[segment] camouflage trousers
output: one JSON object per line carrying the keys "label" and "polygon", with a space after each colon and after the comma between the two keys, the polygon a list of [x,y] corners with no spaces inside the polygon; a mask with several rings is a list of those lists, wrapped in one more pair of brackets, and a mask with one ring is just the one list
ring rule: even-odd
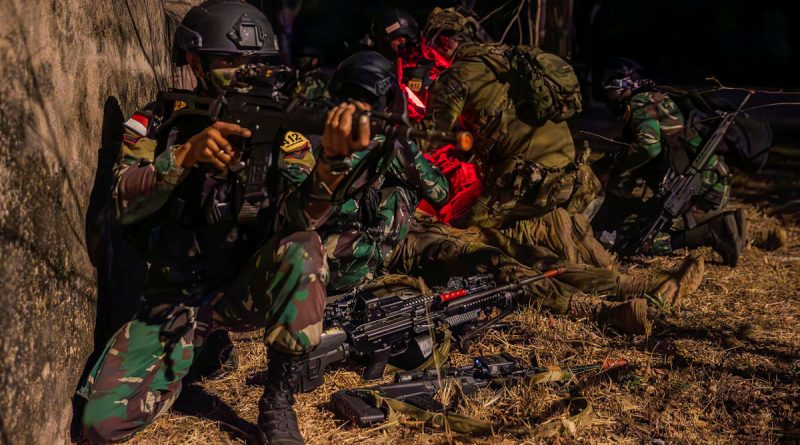
{"label": "camouflage trousers", "polygon": [[580,214],[590,209],[602,190],[602,185],[587,162],[561,169],[546,169],[523,159],[513,159],[497,167],[489,166],[483,181],[484,186],[481,194],[464,216],[453,221],[453,226],[462,227],[502,228],[519,221],[542,216],[557,208],[562,208],[570,214]]}
{"label": "camouflage trousers", "polygon": [[[386,265],[387,272],[421,277],[430,286],[443,286],[451,276],[467,276],[479,273],[498,272],[498,280],[505,282],[539,274],[544,269],[557,266],[567,266],[567,272],[555,278],[538,281],[529,285],[526,295],[527,300],[522,302],[559,314],[568,312],[572,296],[582,293],[593,293],[612,294],[619,290],[620,276],[611,270],[566,262],[546,249],[520,245],[496,230],[475,228],[460,229],[437,223],[414,222],[408,235],[398,246]],[[509,251],[526,260],[525,264],[510,256]]]}
{"label": "camouflage trousers", "polygon": [[614,267],[614,262],[610,254],[594,236],[593,229],[586,216],[582,214],[570,214],[564,209],[558,208],[540,217],[518,221],[500,230],[503,235],[514,242],[489,243],[502,247],[505,253],[525,264],[529,264],[528,258],[536,258],[522,253],[516,253],[521,248],[514,245],[529,249],[538,247],[540,251],[544,249],[548,250],[568,263],[581,264],[610,269]]}
{"label": "camouflage trousers", "polygon": [[265,328],[265,345],[290,354],[301,354],[315,347],[320,339],[325,301],[324,284],[327,280],[327,266],[319,237],[315,232],[298,232],[266,244],[253,255],[247,265],[226,291],[209,295],[208,303],[195,307],[177,303],[147,303],[135,318],[120,329],[109,342],[80,392],[88,400],[82,418],[86,436],[92,441],[101,443],[125,440],[149,424],[172,405],[181,391],[181,382],[192,364],[196,351],[211,333],[220,330],[246,331]]}

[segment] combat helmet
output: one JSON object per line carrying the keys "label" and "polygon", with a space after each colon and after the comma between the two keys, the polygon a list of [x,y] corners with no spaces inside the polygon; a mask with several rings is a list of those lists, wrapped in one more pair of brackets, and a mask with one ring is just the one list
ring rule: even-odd
{"label": "combat helmet", "polygon": [[370,38],[375,45],[376,49],[387,57],[391,55],[394,51],[392,47],[392,41],[401,38],[406,38],[406,43],[403,48],[399,49],[397,53],[401,54],[406,50],[415,47],[418,43],[420,30],[417,22],[411,14],[401,9],[395,8],[389,8],[384,10],[382,14],[378,15],[371,25],[370,34]]}
{"label": "combat helmet", "polygon": [[[422,34],[425,41],[429,46],[437,47],[437,39],[441,36],[446,36],[454,40],[459,45],[475,42],[487,42],[492,41],[490,37],[480,25],[474,14],[463,8],[445,8],[435,7],[431,12],[428,17]],[[449,48],[444,48],[438,47],[437,49],[447,57],[452,57],[455,47]]]}
{"label": "combat helmet", "polygon": [[337,100],[355,99],[370,104],[374,109],[400,112],[404,111],[403,96],[398,87],[395,71],[391,62],[378,52],[372,51],[361,51],[352,55],[340,63],[329,84],[329,91],[332,97]]}
{"label": "combat helmet", "polygon": [[646,78],[645,71],[641,65],[630,59],[621,57],[610,60],[606,65],[603,71],[601,85],[609,106],[612,110],[618,113],[625,109],[624,102],[634,94],[653,85],[652,81]]}
{"label": "combat helmet", "polygon": [[203,56],[213,56],[230,55],[264,57],[277,56],[279,52],[278,41],[271,25],[265,15],[251,4],[238,0],[209,0],[190,9],[179,25],[175,33],[173,49],[173,58],[176,65],[181,66],[186,64],[185,52],[193,52]]}

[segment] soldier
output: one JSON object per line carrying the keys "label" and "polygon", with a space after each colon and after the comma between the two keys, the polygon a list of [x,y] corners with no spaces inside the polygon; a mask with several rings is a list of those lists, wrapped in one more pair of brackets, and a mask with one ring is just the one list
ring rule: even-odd
{"label": "soldier", "polygon": [[[702,281],[705,268],[703,260],[698,257],[689,257],[675,270],[660,274],[651,279],[642,279],[617,273],[608,269],[570,263],[554,255],[549,256],[538,249],[518,244],[495,229],[482,229],[475,227],[460,229],[441,224],[416,220],[409,233],[397,247],[393,256],[388,259],[387,270],[420,277],[430,286],[444,286],[450,276],[467,276],[479,273],[496,272],[499,282],[509,282],[536,275],[552,267],[567,267],[567,273],[551,279],[538,281],[528,286],[520,302],[556,314],[568,314],[576,318],[585,318],[624,334],[649,335],[652,326],[648,316],[648,304],[656,309],[679,307],[683,298],[695,291]],[[514,257],[539,258],[524,265]]]}
{"label": "soldier", "polygon": [[[513,53],[512,49],[503,45],[490,43],[475,18],[452,8],[444,9],[435,8],[429,16],[423,32],[424,41],[441,56],[453,61],[452,65],[438,76],[430,89],[423,127],[447,131],[457,123],[477,136],[473,154],[481,171],[483,187],[479,197],[460,218],[451,221],[457,227],[473,226],[502,229],[506,235],[520,243],[546,246],[571,262],[589,262],[600,267],[611,267],[611,258],[594,238],[586,217],[581,213],[591,214],[592,205],[601,186],[587,162],[588,150],[577,155],[568,125],[562,121],[564,116],[580,109],[580,95],[576,82],[571,91],[548,103],[531,103],[528,90],[521,88],[508,55]],[[569,68],[560,60],[562,72]],[[574,252],[589,252],[582,257]],[[533,114],[542,114],[533,120]]]}
{"label": "soldier", "polygon": [[[100,443],[124,441],[149,424],[175,402],[195,354],[211,333],[220,330],[250,330],[264,328],[269,357],[263,397],[259,401],[258,440],[274,444],[303,444],[292,405],[295,377],[294,359],[319,343],[325,299],[326,264],[319,236],[313,231],[293,231],[286,214],[308,214],[308,220],[292,219],[298,229],[315,228],[318,216],[330,211],[330,193],[340,181],[330,164],[365,146],[369,140],[369,122],[359,122],[360,139],[340,137],[340,119],[346,118],[350,126],[355,108],[345,105],[330,112],[323,139],[330,141],[322,150],[321,162],[315,162],[309,142],[297,133],[288,135],[276,160],[281,178],[282,187],[243,196],[242,176],[227,167],[238,158],[237,139],[251,137],[251,130],[220,121],[209,125],[208,119],[200,115],[185,119],[155,137],[159,116],[136,115],[126,126],[121,156],[117,164],[112,196],[117,207],[117,218],[141,243],[151,267],[144,289],[143,304],[135,318],[116,333],[93,368],[81,392],[88,401],[83,415],[84,437]],[[189,64],[198,81],[197,95],[216,96],[221,90],[215,72],[247,63],[262,62],[278,54],[277,40],[265,16],[249,4],[235,0],[212,0],[190,9],[175,35],[176,64]],[[304,201],[298,190],[301,185],[311,191],[307,206],[301,210],[295,203]],[[256,210],[247,218],[244,205]]]}
{"label": "soldier", "polygon": [[398,58],[407,59],[415,53],[419,43],[419,26],[413,16],[406,11],[396,8],[386,8],[371,22],[369,37],[374,49],[388,59],[393,61]]}
{"label": "soldier", "polygon": [[[667,93],[658,89],[652,80],[645,78],[643,68],[631,60],[622,58],[611,61],[606,68],[602,83],[609,107],[625,121],[625,139],[630,142],[615,160],[611,169],[606,201],[595,222],[598,229],[622,235],[631,226],[657,191],[662,180],[670,167],[680,172],[689,164],[702,143],[701,137],[685,124],[685,117]],[[676,249],[710,246],[721,255],[725,264],[735,266],[746,241],[746,221],[742,209],[720,213],[726,206],[730,192],[730,171],[721,156],[714,154],[703,171],[704,187],[696,196],[691,217],[699,219],[701,215],[707,219],[689,230],[669,230],[655,236],[652,248],[654,254],[667,254]]]}
{"label": "soldier", "polygon": [[[448,197],[447,181],[439,170],[428,163],[413,141],[394,139],[386,140],[386,135],[376,134],[369,145],[373,149],[384,144],[391,144],[396,153],[386,173],[359,194],[338,206],[335,213],[319,230],[326,248],[331,279],[328,287],[331,292],[343,291],[371,280],[382,273],[384,260],[391,255],[394,248],[405,235],[414,212],[421,197],[434,204],[444,204]],[[331,81],[329,91],[334,101],[342,103],[353,101],[363,110],[391,111],[403,112],[404,101],[391,63],[378,52],[362,51],[351,56],[340,64]],[[358,166],[367,152],[353,154],[351,167]]]}
{"label": "soldier", "polygon": [[[519,245],[494,229],[455,229],[442,224],[430,224],[413,221],[414,212],[421,198],[438,205],[447,201],[447,182],[439,170],[430,165],[411,142],[394,141],[397,154],[386,174],[360,195],[343,203],[320,229],[326,247],[331,278],[329,292],[341,292],[364,283],[380,295],[384,286],[396,289],[398,285],[420,287],[413,277],[420,277],[432,284],[446,284],[448,277],[498,271],[501,282],[537,274],[541,269],[564,264],[557,256]],[[669,306],[679,304],[681,298],[698,287],[703,271],[702,260],[690,258],[678,270],[647,281],[621,275],[605,269],[570,264],[569,274],[530,286],[526,295],[527,302],[559,314],[571,311],[578,316],[590,318],[624,333],[645,334],[648,330],[646,293],[656,303]],[[399,95],[390,62],[375,52],[360,52],[342,62],[332,80],[330,94],[338,101],[353,100],[366,109],[388,110]],[[607,301],[588,294],[597,292],[618,296],[626,301]],[[541,261],[521,264],[510,256],[537,258]],[[363,153],[355,153],[351,161],[353,167],[358,164]],[[383,84],[396,86],[389,88],[378,88]]]}

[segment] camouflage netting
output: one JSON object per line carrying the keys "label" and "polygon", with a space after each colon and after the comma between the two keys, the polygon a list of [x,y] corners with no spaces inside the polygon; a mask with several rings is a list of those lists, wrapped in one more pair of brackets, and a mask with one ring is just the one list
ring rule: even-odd
{"label": "camouflage netting", "polygon": [[194,2],[150,0],[97,2],[88,0],[35,1],[7,0],[0,3],[0,72],[4,81],[0,82],[0,207],[0,327],[0,443],[64,443],[71,413],[69,400],[91,346],[95,302],[94,271],[86,257],[84,239],[84,215],[93,179],[105,99],[116,95],[125,114],[151,99],[159,86],[166,86],[170,79],[167,11],[183,12]]}

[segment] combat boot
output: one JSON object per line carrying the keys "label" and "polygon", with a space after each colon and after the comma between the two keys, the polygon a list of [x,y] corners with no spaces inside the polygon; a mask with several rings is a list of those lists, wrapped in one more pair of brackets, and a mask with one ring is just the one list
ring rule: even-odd
{"label": "combat boot", "polygon": [[727,212],[712,218],[685,232],[685,247],[690,248],[709,246],[722,256],[724,264],[733,267],[737,264],[746,240],[746,225],[744,214],[741,209],[734,212]]}
{"label": "combat boot", "polygon": [[302,445],[306,443],[299,431],[298,421],[292,406],[295,402],[294,393],[297,383],[297,369],[295,363],[296,357],[291,355],[272,350],[268,350],[268,360],[267,377],[263,396],[259,401],[259,413],[257,423],[259,441],[263,445]]}
{"label": "combat boot", "polygon": [[752,243],[758,248],[769,251],[775,251],[786,245],[788,241],[788,232],[782,227],[774,226],[760,230],[753,235]]}
{"label": "combat boot", "polygon": [[705,271],[705,265],[702,258],[695,255],[691,255],[684,260],[676,270],[666,273],[659,274],[652,282],[651,289],[647,294],[649,301],[659,307],[679,307],[685,296],[697,290],[703,279]]}
{"label": "combat boot", "polygon": [[625,301],[607,301],[593,296],[580,294],[574,296],[571,303],[570,312],[576,316],[590,318],[602,327],[608,327],[622,334],[635,335],[649,335],[651,331],[651,324],[647,317],[647,303],[645,299],[636,298]]}

